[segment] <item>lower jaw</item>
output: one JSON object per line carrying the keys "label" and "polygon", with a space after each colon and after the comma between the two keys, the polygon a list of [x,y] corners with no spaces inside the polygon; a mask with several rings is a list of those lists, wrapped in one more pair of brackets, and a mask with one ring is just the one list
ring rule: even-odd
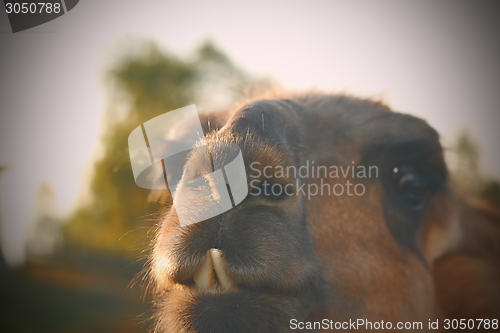
{"label": "lower jaw", "polygon": [[199,333],[206,332],[231,333],[236,332],[247,333],[268,333],[291,332],[290,319],[304,319],[309,311],[308,304],[311,302],[292,295],[261,293],[249,290],[237,289],[228,291],[216,289],[208,290],[198,290],[186,287],[184,288],[175,288],[167,293],[157,302],[158,324],[159,332]]}

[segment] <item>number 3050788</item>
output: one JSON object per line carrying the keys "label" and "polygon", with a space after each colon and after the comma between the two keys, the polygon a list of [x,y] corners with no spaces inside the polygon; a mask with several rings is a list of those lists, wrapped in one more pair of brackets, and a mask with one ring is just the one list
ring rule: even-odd
{"label": "number 3050788", "polygon": [[47,14],[54,13],[60,13],[61,9],[61,3],[46,3],[40,2],[38,3],[32,2],[28,3],[6,3],[5,5],[7,14],[16,13],[16,14],[21,13],[49,13]]}
{"label": "number 3050788", "polygon": [[459,319],[444,319],[444,329],[451,329],[455,330],[462,329],[486,329],[486,330],[490,329],[497,330],[499,327],[499,319],[468,319],[470,320],[463,319],[457,320]]}

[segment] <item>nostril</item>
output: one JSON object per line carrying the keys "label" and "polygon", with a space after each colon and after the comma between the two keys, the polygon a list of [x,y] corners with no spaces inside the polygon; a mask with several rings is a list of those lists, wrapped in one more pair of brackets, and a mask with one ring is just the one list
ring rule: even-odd
{"label": "nostril", "polygon": [[223,253],[219,249],[212,248],[206,253],[202,262],[193,277],[196,288],[203,289],[208,289],[215,288],[218,284],[223,289],[231,289],[235,287],[235,284],[227,272],[227,268]]}

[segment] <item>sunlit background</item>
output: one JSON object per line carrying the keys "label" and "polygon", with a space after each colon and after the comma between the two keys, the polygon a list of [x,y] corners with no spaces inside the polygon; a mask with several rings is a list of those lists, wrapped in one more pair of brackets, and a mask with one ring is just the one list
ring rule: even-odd
{"label": "sunlit background", "polygon": [[[40,292],[40,296],[59,295],[51,285],[63,286],[75,294],[64,294],[54,308],[89,290],[99,296],[82,300],[82,308],[110,309],[129,303],[127,310],[116,312],[116,318],[126,317],[128,321],[110,321],[85,312],[54,312],[54,316],[65,320],[41,318],[28,323],[18,332],[99,332],[129,332],[142,331],[135,318],[150,306],[140,300],[140,289],[124,296],[122,292],[144,262],[141,250],[148,245],[147,231],[164,202],[147,203],[148,193],[134,187],[127,154],[121,144],[136,125],[156,115],[195,102],[199,110],[222,108],[242,98],[244,90],[279,86],[285,89],[340,92],[382,99],[396,110],[422,117],[438,130],[447,149],[467,155],[467,164],[457,168],[457,173],[467,171],[470,183],[484,184],[489,192],[498,190],[497,183],[484,180],[500,178],[499,130],[500,121],[499,24],[492,6],[462,1],[254,1],[250,2],[224,1],[82,0],[71,12],[53,21],[24,32],[12,34],[2,7],[0,29],[0,228],[1,252],[8,265],[20,270],[24,285],[25,300],[30,300],[30,293]],[[17,313],[10,320],[13,328],[25,318]],[[125,190],[131,203],[126,213],[122,208]]]}

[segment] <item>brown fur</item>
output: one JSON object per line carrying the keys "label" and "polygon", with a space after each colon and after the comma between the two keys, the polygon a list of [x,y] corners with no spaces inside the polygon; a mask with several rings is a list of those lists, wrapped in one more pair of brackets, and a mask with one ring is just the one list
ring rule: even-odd
{"label": "brown fur", "polygon": [[436,262],[436,280],[438,296],[443,309],[449,318],[481,318],[496,319],[500,318],[500,308],[499,303],[500,295],[500,214],[496,211],[477,202],[465,202],[463,199],[460,203],[459,217],[461,234],[460,241],[453,250],[446,253]]}
{"label": "brown fur", "polygon": [[[228,111],[203,116],[202,122],[209,142],[231,142],[240,145],[246,165],[257,160],[264,165],[300,166],[307,160],[314,160],[317,165],[376,165],[379,171],[379,179],[360,179],[367,191],[363,196],[318,195],[308,200],[301,195],[279,198],[249,197],[234,209],[211,219],[180,228],[174,207],[162,219],[151,262],[156,296],[157,332],[291,332],[290,319],[301,321],[317,321],[327,318],[334,321],[365,319],[372,321],[421,321],[426,331],[428,320],[448,318],[499,318],[499,260],[500,236],[498,215],[457,200],[447,185],[447,171],[437,133],[419,118],[393,112],[383,103],[337,95],[310,94],[255,101]],[[401,164],[428,169],[439,184],[423,209],[411,210],[403,204],[391,184],[390,171]],[[207,250],[214,247],[223,251],[228,273],[239,287],[227,292],[220,289],[201,291],[193,287],[193,276]],[[195,153],[187,160],[186,169],[197,169]],[[327,178],[330,186],[345,179]],[[302,179],[307,184],[319,183],[319,179]],[[277,183],[285,183],[291,179],[272,179]]]}

